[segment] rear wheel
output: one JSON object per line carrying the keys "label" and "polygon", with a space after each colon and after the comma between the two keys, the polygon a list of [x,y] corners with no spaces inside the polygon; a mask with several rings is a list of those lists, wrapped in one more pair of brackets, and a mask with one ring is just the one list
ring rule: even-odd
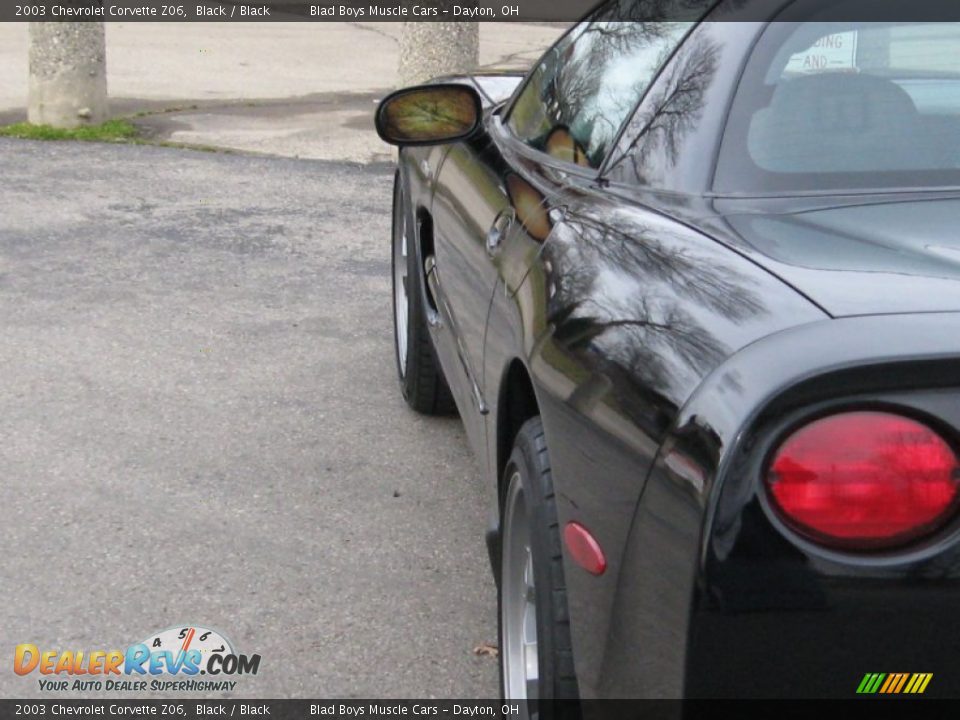
{"label": "rear wheel", "polygon": [[407,204],[401,177],[398,171],[394,185],[392,243],[392,285],[395,353],[398,376],[403,396],[410,407],[423,414],[436,415],[452,414],[455,410],[455,405],[435,355],[428,329],[422,287],[422,270],[416,249],[410,210]]}
{"label": "rear wheel", "polygon": [[548,454],[540,418],[533,418],[525,423],[518,434],[504,477],[505,490],[501,510],[502,543],[499,594],[500,653],[501,661],[501,693],[506,700],[537,701],[521,703],[521,711],[528,710],[531,716],[577,717],[577,704],[569,702],[554,706],[547,703],[554,700],[575,701],[579,697],[574,669],[558,521]]}

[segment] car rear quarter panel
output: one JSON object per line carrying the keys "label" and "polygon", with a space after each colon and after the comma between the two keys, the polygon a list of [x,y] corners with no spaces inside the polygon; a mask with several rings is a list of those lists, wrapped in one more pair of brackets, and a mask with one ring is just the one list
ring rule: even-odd
{"label": "car rear quarter panel", "polygon": [[[681,408],[707,374],[742,347],[791,325],[817,321],[825,315],[768,273],[705,236],[652,211],[613,199],[599,191],[568,192],[564,195],[564,219],[554,229],[517,294],[495,293],[487,335],[486,366],[495,388],[516,358],[521,358],[532,376],[549,446],[561,526],[575,520],[590,529],[605,550],[609,566],[603,577],[594,577],[568,561],[566,571],[577,670],[584,698],[604,694],[609,645],[621,632],[614,615],[619,584],[641,571],[635,559],[625,563],[623,552],[650,467]],[[689,595],[682,604],[661,604],[656,599],[689,582],[695,571],[695,560],[674,549],[676,524],[665,523],[647,536],[648,551],[658,557],[660,576],[646,578],[647,603],[633,609],[646,617],[642,639],[659,667],[685,635]],[[704,507],[693,507],[681,529],[698,534]],[[662,678],[682,675],[682,651]],[[503,458],[492,458],[491,467],[501,467]],[[488,393],[493,402],[503,402],[497,393]]]}
{"label": "car rear quarter panel", "polygon": [[930,314],[825,320],[784,330],[744,348],[713,371],[681,409],[661,448],[638,506],[625,552],[618,596],[611,623],[619,631],[611,636],[599,691],[602,696],[775,697],[852,697],[860,678],[873,667],[884,671],[939,672],[936,693],[956,696],[960,691],[955,669],[956,643],[941,632],[952,620],[960,587],[960,540],[957,525],[905,551],[860,555],[822,550],[787,531],[765,510],[759,481],[763,460],[783,424],[811,412],[863,405],[893,407],[928,420],[956,445],[960,314]]}

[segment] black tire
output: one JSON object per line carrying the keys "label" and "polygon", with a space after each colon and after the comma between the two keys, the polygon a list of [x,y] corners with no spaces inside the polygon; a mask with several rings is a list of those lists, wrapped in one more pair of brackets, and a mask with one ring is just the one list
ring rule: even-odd
{"label": "black tire", "polygon": [[[456,411],[455,404],[436,357],[427,325],[422,265],[418,255],[411,209],[407,206],[401,175],[398,171],[395,176],[393,199],[393,221],[391,245],[391,266],[394,330],[394,346],[397,371],[403,397],[412,409],[425,415],[450,415]],[[397,263],[406,261],[406,296],[407,300],[405,361],[401,360],[400,322],[402,313],[398,313],[398,280]],[[404,230],[407,238],[405,260],[398,250],[403,241]]]}
{"label": "black tire", "polygon": [[538,703],[527,703],[532,716],[572,718],[579,717],[578,688],[574,665],[565,579],[561,550],[561,539],[549,458],[541,420],[537,416],[527,421],[519,431],[504,474],[501,504],[501,538],[500,581],[498,591],[498,615],[501,656],[501,694],[506,702],[517,699],[517,693],[508,693],[508,645],[504,637],[505,627],[510,621],[505,618],[504,591],[523,596],[523,587],[519,588],[506,576],[517,567],[516,553],[511,567],[509,544],[522,535],[520,529],[513,537],[511,524],[519,527],[520,511],[510,509],[517,502],[514,493],[522,493],[529,545],[532,562],[537,639],[538,675],[534,684]]}

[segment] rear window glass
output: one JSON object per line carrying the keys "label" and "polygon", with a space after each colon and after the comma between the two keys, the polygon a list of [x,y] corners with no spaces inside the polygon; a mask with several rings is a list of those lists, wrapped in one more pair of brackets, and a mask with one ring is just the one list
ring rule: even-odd
{"label": "rear window glass", "polygon": [[718,166],[716,189],[722,192],[750,192],[960,186],[960,23],[774,22],[767,29],[748,63],[735,99]]}

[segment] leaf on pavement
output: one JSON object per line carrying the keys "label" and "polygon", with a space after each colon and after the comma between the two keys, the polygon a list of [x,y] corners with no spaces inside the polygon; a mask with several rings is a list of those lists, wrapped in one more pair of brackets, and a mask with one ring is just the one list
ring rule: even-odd
{"label": "leaf on pavement", "polygon": [[474,655],[489,657],[499,657],[499,648],[495,645],[487,643],[482,643],[473,649]]}

